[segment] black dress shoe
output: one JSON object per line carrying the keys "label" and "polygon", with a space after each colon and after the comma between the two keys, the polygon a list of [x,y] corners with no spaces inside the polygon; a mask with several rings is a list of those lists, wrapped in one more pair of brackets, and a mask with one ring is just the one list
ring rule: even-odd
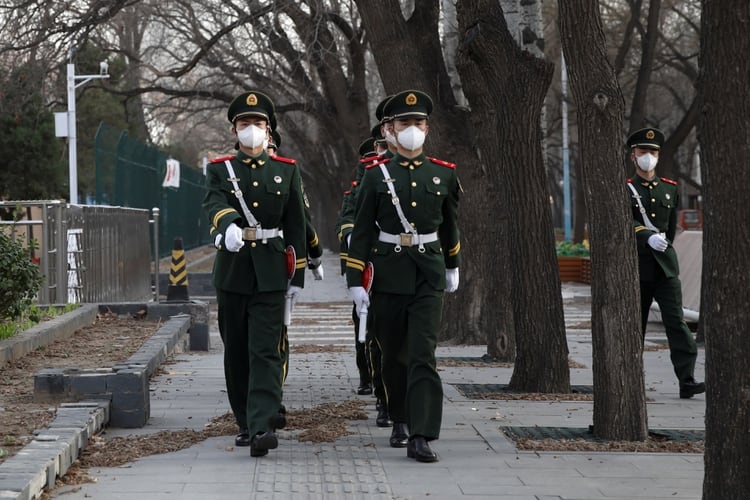
{"label": "black dress shoe", "polygon": [[389,442],[391,447],[398,448],[403,448],[407,446],[408,442],[408,429],[406,423],[394,422],[392,431]]}
{"label": "black dress shoe", "polygon": [[691,380],[684,382],[680,384],[680,392],[679,394],[680,398],[685,399],[692,398],[694,395],[704,393],[705,391],[705,383],[701,382],[697,382],[691,379]]}
{"label": "black dress shoe", "polygon": [[416,436],[408,441],[407,450],[407,457],[416,459],[419,462],[423,462],[427,463],[436,462],[439,460],[437,453],[432,450],[424,437],[420,436]]}
{"label": "black dress shoe", "polygon": [[235,438],[235,446],[241,447],[250,446],[250,439],[249,432],[247,428],[242,428]]}
{"label": "black dress shoe", "polygon": [[359,386],[357,390],[357,394],[360,395],[369,395],[373,393],[373,391],[371,383],[367,382],[362,382]]}
{"label": "black dress shoe", "polygon": [[379,427],[390,427],[394,424],[390,419],[388,412],[387,407],[383,402],[379,400],[376,404],[376,408],[378,412],[376,419],[376,425]]}
{"label": "black dress shoe", "polygon": [[284,405],[281,405],[278,414],[272,417],[270,422],[272,427],[276,430],[285,428],[287,423],[286,414],[286,409]]}
{"label": "black dress shoe", "polygon": [[252,439],[250,443],[250,450],[252,458],[266,455],[270,449],[276,449],[278,446],[278,440],[273,431],[268,431],[263,433],[257,433]]}

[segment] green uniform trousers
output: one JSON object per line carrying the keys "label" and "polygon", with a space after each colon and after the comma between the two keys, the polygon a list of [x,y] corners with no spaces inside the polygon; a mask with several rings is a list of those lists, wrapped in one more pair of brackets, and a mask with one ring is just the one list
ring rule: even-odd
{"label": "green uniform trousers", "polygon": [[[360,321],[354,305],[352,312],[352,318],[354,325],[356,360],[357,367],[360,375],[360,381],[371,381],[375,397],[379,400],[384,402],[386,397],[382,379],[382,361],[380,345],[374,337],[373,329],[374,319],[374,312],[369,313],[367,317],[367,326],[365,342],[360,344],[359,339],[359,327]],[[367,376],[363,376],[363,370],[368,370]]]}
{"label": "green uniform trousers", "polygon": [[219,330],[224,346],[224,370],[229,402],[239,427],[248,429],[250,435],[271,430],[271,418],[277,415],[281,405],[284,370],[284,332],[283,323],[285,296],[284,291],[260,293],[250,295],[230,293],[217,289],[218,317]]}
{"label": "green uniform trousers", "polygon": [[389,413],[394,422],[407,423],[411,436],[424,436],[428,441],[439,438],[442,416],[443,393],[441,380],[436,368],[435,352],[441,319],[443,292],[436,290],[423,279],[418,278],[415,295],[406,295],[383,293],[373,293],[371,307],[374,317],[375,337],[382,350],[382,374]]}
{"label": "green uniform trousers", "polygon": [[681,283],[678,277],[669,278],[663,277],[654,281],[640,281],[641,296],[642,330],[644,337],[648,320],[649,310],[654,299],[659,306],[670,350],[670,358],[676,375],[680,383],[693,381],[694,369],[697,356],[697,346],[693,336],[683,319]]}

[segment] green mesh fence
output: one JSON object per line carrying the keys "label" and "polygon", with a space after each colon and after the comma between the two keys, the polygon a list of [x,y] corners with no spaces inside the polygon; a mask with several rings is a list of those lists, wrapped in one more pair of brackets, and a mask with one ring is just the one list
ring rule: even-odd
{"label": "green mesh fence", "polygon": [[209,225],[201,209],[205,188],[205,179],[201,170],[184,164],[180,165],[180,188],[161,187],[166,174],[169,155],[155,147],[129,137],[126,132],[101,123],[95,138],[96,196],[96,204],[148,209],[160,208],[159,227],[159,252],[161,258],[170,254],[175,238],[182,238],[185,250],[209,243]]}

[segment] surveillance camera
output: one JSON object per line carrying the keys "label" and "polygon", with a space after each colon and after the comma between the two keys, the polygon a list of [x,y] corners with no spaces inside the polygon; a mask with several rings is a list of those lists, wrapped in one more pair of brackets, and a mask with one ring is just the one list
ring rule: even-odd
{"label": "surveillance camera", "polygon": [[101,63],[100,61],[100,74],[103,75],[107,75],[108,73],[108,64],[106,61],[102,61]]}

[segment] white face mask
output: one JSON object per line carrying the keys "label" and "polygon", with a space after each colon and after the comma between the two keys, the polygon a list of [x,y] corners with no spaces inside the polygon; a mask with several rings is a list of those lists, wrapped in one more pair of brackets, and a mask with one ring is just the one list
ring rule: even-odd
{"label": "white face mask", "polygon": [[424,143],[426,137],[426,133],[414,125],[412,125],[401,131],[397,135],[398,141],[401,146],[410,151],[418,150]]}
{"label": "white face mask", "polygon": [[649,172],[653,170],[656,166],[658,162],[658,158],[648,153],[646,153],[637,158],[637,163],[639,167],[644,171]]}
{"label": "white face mask", "polygon": [[244,146],[250,148],[255,148],[262,145],[266,139],[266,130],[260,128],[255,125],[251,125],[237,131],[237,136],[240,143]]}

